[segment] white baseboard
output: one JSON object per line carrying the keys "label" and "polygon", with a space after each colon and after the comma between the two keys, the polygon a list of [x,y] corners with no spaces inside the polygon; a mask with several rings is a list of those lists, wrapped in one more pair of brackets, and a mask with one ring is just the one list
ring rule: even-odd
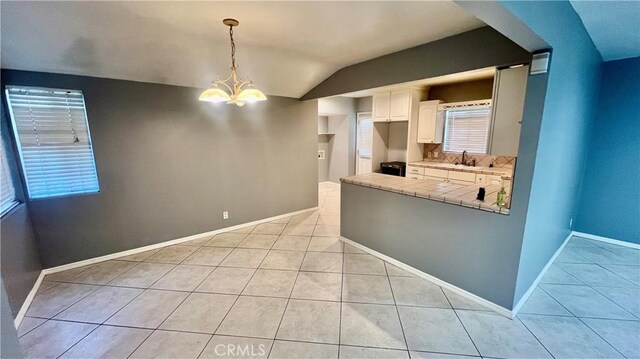
{"label": "white baseboard", "polygon": [[552,264],[565,247],[569,240],[573,235],[572,231],[565,239],[561,245],[543,268],[531,285],[516,304],[512,310],[512,315],[515,317],[521,308],[526,302],[529,298],[539,283],[542,278],[546,273]]}
{"label": "white baseboard", "polygon": [[630,248],[635,249],[640,249],[640,244],[637,244],[605,237],[590,234],[581,232],[573,231],[572,234],[573,236],[599,241],[612,244]]}
{"label": "white baseboard", "polygon": [[41,271],[37,279],[22,305],[14,320],[14,325],[17,329],[22,321],[33,299],[37,293],[45,275],[44,271]]}
{"label": "white baseboard", "polygon": [[438,278],[423,272],[406,264],[388,256],[378,252],[363,245],[341,236],[340,238],[343,242],[359,249],[381,259],[417,276],[455,293],[501,315],[505,316],[509,318],[513,318],[512,311],[467,291],[442,280]]}
{"label": "white baseboard", "polygon": [[218,234],[231,231],[245,227],[265,223],[279,219],[295,215],[318,210],[319,206],[309,208],[263,219],[228,227],[163,242],[120,252],[71,263],[54,267],[43,269],[29,294],[23,304],[14,321],[16,328],[18,328],[38,289],[45,275],[59,272],[101,262],[135,254],[155,249],[161,248],[186,242],[207,237],[211,237]]}

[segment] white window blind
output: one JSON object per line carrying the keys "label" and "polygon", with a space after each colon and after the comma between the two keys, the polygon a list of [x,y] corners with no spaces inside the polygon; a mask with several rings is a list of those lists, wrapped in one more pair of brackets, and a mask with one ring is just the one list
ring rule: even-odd
{"label": "white window blind", "polygon": [[2,140],[0,144],[0,192],[0,215],[3,215],[17,204],[15,192],[8,162],[7,152],[6,152],[4,140]]}
{"label": "white window blind", "polygon": [[29,197],[33,199],[67,195],[99,192],[99,186],[82,91],[76,91],[21,87],[8,87],[6,93],[14,130],[19,147],[19,152],[26,181]]}
{"label": "white window blind", "polygon": [[491,117],[491,107],[468,107],[457,109],[448,109],[446,112],[444,147],[444,152],[461,152],[466,151],[470,153],[485,154],[487,150],[487,146]]}

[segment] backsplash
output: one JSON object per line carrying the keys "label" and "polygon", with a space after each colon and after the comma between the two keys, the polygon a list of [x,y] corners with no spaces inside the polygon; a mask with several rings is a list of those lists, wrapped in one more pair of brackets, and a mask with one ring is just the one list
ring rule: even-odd
{"label": "backsplash", "polygon": [[[442,144],[424,144],[424,150],[425,156],[424,161],[428,161],[448,163],[461,163],[462,154],[454,153],[446,153],[443,151]],[[508,167],[515,167],[516,161],[516,157],[508,156],[479,155],[475,154],[466,154],[470,161],[475,159],[477,167],[478,166],[488,167],[493,161],[493,167],[499,168]],[[433,157],[432,152],[437,152],[439,156]]]}

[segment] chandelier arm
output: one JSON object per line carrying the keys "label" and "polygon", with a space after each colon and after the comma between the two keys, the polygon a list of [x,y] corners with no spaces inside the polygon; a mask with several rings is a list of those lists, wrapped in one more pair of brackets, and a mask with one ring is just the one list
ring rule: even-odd
{"label": "chandelier arm", "polygon": [[230,92],[230,94],[233,94],[233,90],[228,84],[227,86],[226,79],[223,83],[223,81],[217,81],[214,83],[224,85]]}

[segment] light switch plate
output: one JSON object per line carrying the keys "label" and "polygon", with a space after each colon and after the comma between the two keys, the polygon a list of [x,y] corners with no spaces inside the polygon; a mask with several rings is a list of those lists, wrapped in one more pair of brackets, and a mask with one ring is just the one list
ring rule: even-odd
{"label": "light switch plate", "polygon": [[318,159],[323,160],[321,159],[325,159],[325,150],[319,150],[318,153]]}

